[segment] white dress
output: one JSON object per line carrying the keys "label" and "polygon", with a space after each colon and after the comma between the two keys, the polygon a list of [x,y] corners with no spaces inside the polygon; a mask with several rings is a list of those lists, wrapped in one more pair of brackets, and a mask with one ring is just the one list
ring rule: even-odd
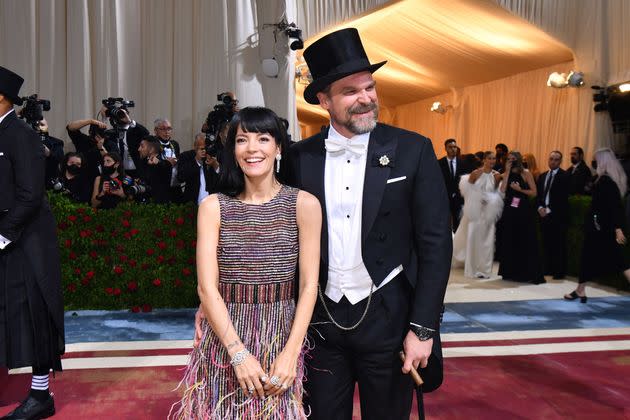
{"label": "white dress", "polygon": [[462,176],[459,185],[461,193],[464,198],[463,214],[462,219],[453,239],[453,266],[464,266],[464,273],[467,278],[491,278],[494,254],[495,240],[495,226],[501,215],[504,205],[502,193],[498,190],[494,176],[494,170],[490,173],[482,173],[474,184],[468,183],[469,175]]}

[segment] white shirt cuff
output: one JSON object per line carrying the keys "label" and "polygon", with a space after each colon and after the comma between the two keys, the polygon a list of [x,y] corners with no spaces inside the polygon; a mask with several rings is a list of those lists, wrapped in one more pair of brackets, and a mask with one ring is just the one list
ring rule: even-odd
{"label": "white shirt cuff", "polygon": [[0,237],[0,249],[3,249],[11,243],[11,241],[3,236],[1,234]]}

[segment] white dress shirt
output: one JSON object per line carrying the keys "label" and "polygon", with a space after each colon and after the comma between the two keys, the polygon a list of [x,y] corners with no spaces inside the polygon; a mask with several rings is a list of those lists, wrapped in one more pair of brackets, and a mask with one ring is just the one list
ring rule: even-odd
{"label": "white dress shirt", "polygon": [[[449,172],[451,172],[452,175],[454,178],[457,172],[457,158],[455,157],[451,159],[447,157]],[[452,163],[452,172],[451,169],[451,161]]]}
{"label": "white dress shirt", "polygon": [[125,170],[136,170],[135,164],[131,155],[127,141],[127,135],[128,129],[136,126],[135,120],[132,120],[131,124],[121,127],[125,130],[123,138],[124,148],[124,152],[122,158],[123,162],[123,166]]}
{"label": "white dress shirt", "polygon": [[[549,198],[552,185],[559,168],[555,168],[557,169],[551,170],[549,171],[545,180],[545,182],[543,187],[547,189],[547,194],[546,195],[544,201],[546,209],[547,208],[549,208]],[[550,182],[552,184],[547,187],[547,183]],[[551,180],[549,177],[552,176]]]}
{"label": "white dress shirt", "polygon": [[206,190],[206,184],[204,172],[202,164],[201,164],[197,161],[195,162],[199,165],[200,186],[198,194],[198,205],[200,204],[203,199],[209,195],[209,194]]}
{"label": "white dress shirt", "polygon": [[[7,245],[11,243],[11,241],[0,234],[0,250],[4,249]],[[14,109],[10,109],[8,112],[1,116],[0,117],[0,125],[4,119],[12,112],[14,112]]]}
{"label": "white dress shirt", "polygon": [[[348,139],[339,134],[331,124],[328,137],[344,142],[365,145],[365,152],[361,154],[346,150],[333,153],[327,151],[325,169],[325,189],[328,237],[328,280],[325,293],[333,302],[339,302],[344,295],[352,305],[368,297],[373,286],[373,282],[362,259],[361,244],[363,190],[369,138],[369,133],[358,135]],[[389,274],[376,290],[384,285],[403,270],[400,265]]]}

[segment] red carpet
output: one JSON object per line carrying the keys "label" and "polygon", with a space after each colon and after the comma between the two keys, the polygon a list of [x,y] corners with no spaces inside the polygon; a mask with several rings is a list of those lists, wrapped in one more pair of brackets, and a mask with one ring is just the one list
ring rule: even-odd
{"label": "red carpet", "polygon": [[[425,397],[427,414],[429,419],[579,419],[630,419],[630,351],[566,353],[546,355],[457,358],[446,359],[446,381],[440,390]],[[68,370],[53,379],[51,389],[56,393],[57,419],[164,419],[177,396],[173,390],[181,376],[181,367],[127,368]],[[8,413],[25,394],[30,384],[30,375],[12,375],[7,378],[0,373],[0,416]]]}

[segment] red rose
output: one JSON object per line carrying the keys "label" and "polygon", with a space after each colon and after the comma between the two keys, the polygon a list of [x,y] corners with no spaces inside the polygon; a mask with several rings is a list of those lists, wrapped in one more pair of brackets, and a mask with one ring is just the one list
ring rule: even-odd
{"label": "red rose", "polygon": [[139,313],[141,310],[142,309],[138,306],[133,306],[131,309],[132,312],[135,313]]}
{"label": "red rose", "polygon": [[170,256],[172,257],[168,258],[167,263],[170,265],[174,265],[176,261],[176,257],[174,256]]}
{"label": "red rose", "polygon": [[108,241],[104,240],[99,240],[98,243],[98,245],[104,247],[108,245]]}
{"label": "red rose", "polygon": [[166,217],[164,217],[163,220],[162,224],[167,225],[171,224],[170,223],[170,220]]}
{"label": "red rose", "polygon": [[136,260],[132,259],[130,259],[128,263],[130,267],[136,267],[137,263]]}
{"label": "red rose", "polygon": [[125,232],[123,235],[125,239],[131,239],[131,233],[129,232]]}
{"label": "red rose", "polygon": [[187,259],[187,263],[190,265],[194,265],[195,263],[195,257],[191,257]]}
{"label": "red rose", "polygon": [[169,232],[169,236],[173,238],[177,236],[177,231],[175,230],[170,230]]}
{"label": "red rose", "polygon": [[98,256],[97,252],[93,250],[89,252],[89,254],[91,258],[96,259]]}
{"label": "red rose", "polygon": [[118,266],[114,266],[114,268],[113,270],[115,274],[119,275],[123,273],[124,271],[122,267]]}
{"label": "red rose", "polygon": [[83,221],[86,222],[86,223],[91,221],[93,219],[88,215],[86,215],[83,217]]}
{"label": "red rose", "polygon": [[87,286],[88,285],[90,280],[88,279],[90,278],[84,277],[81,281],[81,283],[83,286]]}
{"label": "red rose", "polygon": [[152,309],[151,305],[147,304],[143,304],[145,305],[142,305],[142,311],[145,312],[151,312],[152,310]]}
{"label": "red rose", "polygon": [[153,254],[155,253],[154,249],[150,248],[146,250],[146,254],[149,256],[155,255]]}
{"label": "red rose", "polygon": [[178,278],[174,280],[174,283],[175,287],[181,287],[183,284],[183,282]]}
{"label": "red rose", "polygon": [[102,225],[97,225],[95,228],[96,231],[99,232],[104,232],[104,226]]}
{"label": "red rose", "polygon": [[121,292],[120,288],[115,288],[113,291],[113,295],[118,296],[122,293]]}
{"label": "red rose", "polygon": [[89,231],[85,230],[81,230],[80,232],[80,236],[83,238],[85,238],[89,236],[90,236]]}
{"label": "red rose", "polygon": [[127,287],[129,291],[136,291],[138,289],[137,282],[133,281],[132,281],[128,283]]}
{"label": "red rose", "polygon": [[86,208],[80,207],[82,208],[78,208],[77,211],[78,213],[83,214],[84,214],[86,210],[84,209]]}
{"label": "red rose", "polygon": [[147,263],[143,263],[141,266],[141,270],[143,270],[143,271],[148,269],[151,266]]}
{"label": "red rose", "polygon": [[72,245],[72,240],[70,239],[66,239],[65,242],[65,246],[66,248],[70,248]]}
{"label": "red rose", "polygon": [[67,287],[68,291],[73,293],[75,292],[77,287],[76,284],[72,283],[70,283]]}
{"label": "red rose", "polygon": [[116,250],[121,253],[124,252],[124,246],[120,244],[119,243],[116,247]]}
{"label": "red rose", "polygon": [[81,273],[81,269],[79,268],[74,268],[74,272],[75,274],[80,275]]}
{"label": "red rose", "polygon": [[126,229],[127,228],[131,226],[131,224],[128,219],[123,219],[121,223],[122,223],[122,227],[123,225]]}
{"label": "red rose", "polygon": [[192,273],[192,271],[191,270],[187,268],[183,268],[182,270],[182,274],[186,276],[190,276]]}
{"label": "red rose", "polygon": [[154,235],[157,237],[162,237],[163,233],[161,229],[155,229],[154,231]]}
{"label": "red rose", "polygon": [[163,263],[165,259],[166,258],[162,255],[160,255],[156,258],[156,262],[159,264]]}
{"label": "red rose", "polygon": [[192,218],[193,220],[195,216],[194,213],[190,212],[192,213],[189,213],[187,214],[188,218],[192,220]]}
{"label": "red rose", "polygon": [[152,284],[157,287],[161,286],[161,280],[158,278],[157,278],[153,280]]}
{"label": "red rose", "polygon": [[78,259],[77,258],[77,254],[75,252],[71,251],[69,254],[69,258],[72,260]]}
{"label": "red rose", "polygon": [[128,218],[132,217],[133,213],[131,210],[127,210],[123,213],[124,215],[124,216]]}
{"label": "red rose", "polygon": [[179,217],[175,219],[175,224],[179,225],[180,226],[184,224],[185,222],[184,218],[180,217]]}
{"label": "red rose", "polygon": [[59,230],[63,230],[67,229],[68,225],[66,224],[68,223],[62,222],[57,225],[57,226]]}
{"label": "red rose", "polygon": [[162,250],[164,250],[167,246],[167,244],[163,241],[161,241],[157,243],[157,247],[161,249]]}
{"label": "red rose", "polygon": [[185,246],[185,241],[181,239],[178,239],[176,243],[176,248],[179,249],[183,249]]}
{"label": "red rose", "polygon": [[104,257],[104,260],[106,264],[110,264],[111,262],[111,256],[108,255]]}
{"label": "red rose", "polygon": [[111,234],[110,234],[112,238],[113,238],[117,237],[118,233],[119,232],[115,229],[111,231]]}
{"label": "red rose", "polygon": [[130,230],[130,234],[133,236],[137,235],[140,232],[139,229],[134,228]]}
{"label": "red rose", "polygon": [[112,295],[113,293],[113,289],[112,287],[109,287],[105,288],[105,293],[109,295]]}
{"label": "red rose", "polygon": [[91,279],[94,277],[95,273],[94,271],[88,271],[86,274],[86,278]]}
{"label": "red rose", "polygon": [[68,218],[69,221],[74,223],[77,219],[77,216],[73,215],[69,215]]}
{"label": "red rose", "polygon": [[126,262],[128,260],[128,256],[127,256],[123,254],[119,256],[119,260],[122,262]]}
{"label": "red rose", "polygon": [[196,240],[192,240],[191,242],[191,246],[192,248],[196,248],[197,243]]}

